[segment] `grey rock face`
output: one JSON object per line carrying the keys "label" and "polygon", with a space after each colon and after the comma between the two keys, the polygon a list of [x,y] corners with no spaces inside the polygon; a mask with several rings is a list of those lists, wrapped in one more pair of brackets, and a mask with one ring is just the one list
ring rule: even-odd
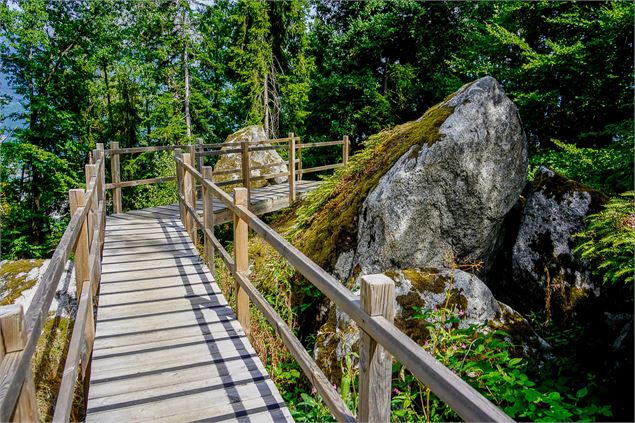
{"label": "grey rock face", "polygon": [[[266,134],[262,126],[253,125],[241,129],[227,137],[225,143],[235,143],[239,144],[244,141],[257,142],[257,146],[268,146]],[[254,167],[284,162],[280,155],[274,150],[267,150],[263,151],[254,151],[250,152],[250,167]],[[215,166],[213,171],[223,171],[241,168],[241,154],[237,153],[222,155]],[[286,164],[281,164],[264,169],[256,169],[251,171],[251,177],[284,173],[288,171]],[[266,185],[267,182],[272,183],[279,184],[287,182],[287,177],[277,177],[265,180],[252,181],[252,187],[258,187]],[[220,175],[214,178],[219,182],[236,179],[240,179],[243,176],[238,172],[227,175]],[[237,147],[223,147],[223,149],[233,148]]]}
{"label": "grey rock face", "polygon": [[442,137],[431,146],[416,145],[398,161],[380,180],[379,184],[366,198],[360,218],[357,249],[352,265],[360,264],[363,274],[381,272],[387,269],[402,269],[414,267],[442,267],[450,256],[461,262],[483,261],[487,264],[498,241],[503,218],[517,200],[526,181],[527,165],[527,147],[526,138],[515,105],[508,99],[495,79],[486,77],[460,89],[446,104],[455,110],[438,129]]}
{"label": "grey rock face", "polygon": [[598,209],[605,199],[602,195],[570,180],[542,166],[538,171],[532,192],[528,197],[523,211],[518,234],[512,253],[513,278],[520,291],[529,295],[528,300],[544,303],[548,311],[567,313],[574,309],[577,301],[590,295],[596,296],[600,294],[599,289],[593,282],[588,267],[573,255],[572,250],[574,243],[573,234],[585,227],[584,219],[587,214]]}

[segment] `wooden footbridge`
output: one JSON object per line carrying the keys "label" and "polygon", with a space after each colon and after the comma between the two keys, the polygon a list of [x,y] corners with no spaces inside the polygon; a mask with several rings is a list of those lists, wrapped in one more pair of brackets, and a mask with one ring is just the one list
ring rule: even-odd
{"label": "wooden footbridge", "polygon": [[[173,149],[176,175],[139,181],[120,182],[118,170],[120,154],[143,152],[142,148],[104,150],[100,144],[93,154],[96,163],[86,166],[86,189],[71,190],[69,196],[72,217],[26,313],[16,306],[0,307],[0,421],[38,421],[31,361],[66,261],[74,253],[78,308],[55,409],[54,422],[69,421],[76,391],[86,394],[86,421],[292,421],[292,416],[249,340],[250,307],[256,307],[271,324],[338,421],[390,421],[391,362],[393,356],[467,421],[511,421],[504,413],[441,364],[393,325],[394,282],[383,275],[363,276],[360,297],[352,293],[259,219],[256,215],[284,207],[319,184],[300,180],[300,174],[345,165],[348,158],[348,140],[301,145],[291,133],[287,139],[270,141],[267,145],[215,145],[186,146],[187,153],[176,147],[146,147],[155,151]],[[325,295],[356,322],[361,331],[359,393],[359,410],[350,410],[288,326],[249,280],[248,230],[262,237]],[[146,183],[163,183],[177,180],[179,204],[121,213],[121,188]],[[272,175],[253,175],[248,153],[266,148],[279,148],[280,144],[287,147],[288,184],[252,189],[250,181],[268,178]],[[339,144],[344,146],[343,163],[302,170],[296,154],[300,148]],[[206,156],[241,153],[240,181],[214,182],[214,171],[203,161]],[[234,277],[236,310],[231,309],[214,279],[214,255],[219,255]],[[214,225],[232,220],[234,225],[234,251],[231,255],[215,236]],[[112,190],[113,214],[106,216],[107,190]],[[112,182],[107,184],[105,178],[106,159],[111,163]],[[245,185],[228,194],[221,186],[239,183]]]}

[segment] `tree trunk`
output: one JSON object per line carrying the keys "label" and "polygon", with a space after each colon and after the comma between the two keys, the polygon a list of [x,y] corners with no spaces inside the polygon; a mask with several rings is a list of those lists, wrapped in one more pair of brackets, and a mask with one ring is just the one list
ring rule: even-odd
{"label": "tree trunk", "polygon": [[185,93],[184,104],[184,110],[186,126],[186,135],[188,139],[188,144],[191,140],[192,133],[191,128],[190,103],[190,84],[188,60],[188,32],[187,11],[185,8],[183,11],[182,25],[184,44],[183,56],[184,76]]}
{"label": "tree trunk", "polygon": [[269,123],[270,119],[269,100],[268,78],[268,74],[264,74],[264,90],[263,95],[264,117],[264,130],[267,137],[270,137],[270,130]]}

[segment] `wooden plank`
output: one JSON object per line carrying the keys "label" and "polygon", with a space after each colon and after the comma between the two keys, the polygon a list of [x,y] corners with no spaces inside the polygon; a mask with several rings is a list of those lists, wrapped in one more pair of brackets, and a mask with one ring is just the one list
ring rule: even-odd
{"label": "wooden plank", "polygon": [[349,153],[350,148],[350,144],[348,135],[343,136],[343,158],[342,162],[345,167],[348,163]]}
{"label": "wooden plank", "polygon": [[[81,230],[74,250],[75,254],[75,258],[74,262],[75,266],[76,291],[78,296],[81,295],[81,291],[84,281],[89,280],[89,250],[87,225],[88,213],[86,217],[81,223]],[[84,195],[84,190],[80,189],[73,189],[69,191],[70,213],[73,214],[81,207],[82,208],[86,207]],[[90,210],[87,207],[87,212]]]}
{"label": "wooden plank", "polygon": [[[205,258],[210,271],[214,276],[215,272],[214,265],[215,267],[214,259],[215,255],[214,250],[213,236],[214,230],[214,221],[213,198],[211,193],[206,186],[202,186],[203,192],[203,220],[204,244]],[[210,182],[213,182],[213,178],[212,167],[208,166],[202,166],[202,177]],[[207,233],[207,231],[212,231],[212,238]]]}
{"label": "wooden plank", "polygon": [[341,140],[340,140],[335,141],[317,142],[311,143],[307,143],[297,144],[298,149],[299,148],[310,148],[319,147],[330,146],[343,145],[345,141]]}
{"label": "wooden plank", "polygon": [[289,187],[288,200],[289,204],[293,204],[296,200],[297,196],[296,191],[296,159],[295,155],[296,149],[295,140],[292,136],[290,138],[288,149],[288,154],[290,166],[289,169],[288,183]]}
{"label": "wooden plank", "polygon": [[92,317],[92,301],[91,283],[85,282],[82,290],[72,334],[67,354],[61,382],[54,411],[53,422],[65,422],[69,421],[71,411],[74,397],[74,391],[79,371],[79,364],[82,353],[81,349],[84,344],[85,330],[88,319],[88,314],[90,311]]}
{"label": "wooden plank", "polygon": [[114,189],[119,189],[125,187],[131,187],[159,183],[171,182],[176,180],[176,176],[165,176],[163,177],[157,177],[137,180],[117,182],[106,184],[105,189],[109,190]]}
{"label": "wooden plank", "polygon": [[113,206],[113,213],[117,214],[122,212],[122,203],[121,188],[116,186],[117,184],[121,182],[120,169],[120,162],[119,153],[115,151],[119,150],[119,143],[114,140],[111,144],[111,175],[112,183],[116,185],[112,192]]}
{"label": "wooden plank", "polygon": [[[98,408],[97,401],[89,406],[87,421],[111,421],[116,422],[125,421],[130,423],[144,421],[189,421],[209,419],[210,416],[224,416],[223,420],[229,419],[238,413],[243,414],[245,410],[277,404],[281,407],[285,407],[278,396],[263,396],[262,391],[267,390],[272,391],[276,389],[270,381],[259,381],[255,384],[240,380],[229,382],[223,382],[198,388],[190,388],[190,393],[186,391],[171,395],[160,397],[153,401],[139,401],[148,406],[136,406],[127,402],[122,398],[120,403],[104,406],[105,410]],[[229,384],[233,389],[223,389]],[[187,407],[183,407],[183,402],[187,402]]]}
{"label": "wooden plank", "polygon": [[[360,421],[385,422],[390,422],[391,400],[392,357],[387,351],[365,332],[361,331],[358,417]],[[382,274],[377,275],[366,275],[361,277],[361,290],[360,294],[361,308],[371,316],[382,316],[392,323],[394,319],[394,281]]]}
{"label": "wooden plank", "polygon": [[140,147],[124,148],[118,148],[118,143],[113,142],[111,145],[116,144],[117,148],[112,147],[111,149],[104,150],[105,153],[110,155],[117,154],[129,154],[151,152],[164,151],[168,151],[178,149],[183,147],[180,145],[175,145],[153,146]]}
{"label": "wooden plank", "polygon": [[0,331],[2,338],[3,347],[5,354],[21,351],[23,349],[26,342],[26,332],[24,326],[23,313],[23,309],[21,305],[13,304],[0,307]]}
{"label": "wooden plank", "polygon": [[[0,341],[3,345],[3,349],[10,357],[23,350],[26,343],[26,330],[24,325],[23,310],[21,305],[12,304],[6,306],[0,307]],[[32,370],[27,367],[24,379],[11,421],[24,422],[36,421],[39,419],[36,401],[36,395]]]}
{"label": "wooden plank", "polygon": [[251,189],[251,185],[250,154],[249,143],[245,142],[241,142],[241,178],[243,182],[243,186],[247,191],[247,206],[249,203],[250,193]]}
{"label": "wooden plank", "polygon": [[[249,274],[248,249],[248,226],[246,222],[236,216],[234,219],[234,260],[236,273],[247,277]],[[236,309],[238,319],[248,336],[250,332],[250,326],[249,297],[239,283],[236,283]],[[241,188],[234,188],[234,204],[246,207],[248,199],[248,190]]]}

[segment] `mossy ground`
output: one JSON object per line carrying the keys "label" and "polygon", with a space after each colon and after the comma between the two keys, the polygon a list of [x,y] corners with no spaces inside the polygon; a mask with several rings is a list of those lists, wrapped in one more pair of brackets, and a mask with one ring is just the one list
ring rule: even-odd
{"label": "mossy ground", "polygon": [[[37,403],[40,421],[47,422],[52,420],[67,353],[71,338],[73,326],[73,322],[68,318],[62,317],[51,317],[45,323],[32,362],[32,367],[36,391]],[[85,418],[83,386],[78,382],[75,388],[75,393],[73,405],[71,412],[70,421],[81,421]]]}
{"label": "mossy ground", "polygon": [[33,287],[38,279],[27,280],[28,273],[35,268],[42,266],[45,260],[24,260],[6,261],[0,268],[0,298],[2,298],[0,305],[6,305],[13,304],[16,299],[21,295],[23,291],[27,290]]}
{"label": "mossy ground", "polygon": [[438,128],[454,110],[445,103],[441,103],[428,110],[421,119],[403,124],[370,137],[366,142],[363,150],[351,157],[349,164],[327,179],[320,188],[312,192],[304,202],[297,208],[294,244],[319,265],[328,270],[332,270],[340,253],[352,249],[356,243],[358,217],[365,199],[372,189],[376,187],[381,177],[393,166],[395,162],[413,146],[433,145],[440,137]]}

